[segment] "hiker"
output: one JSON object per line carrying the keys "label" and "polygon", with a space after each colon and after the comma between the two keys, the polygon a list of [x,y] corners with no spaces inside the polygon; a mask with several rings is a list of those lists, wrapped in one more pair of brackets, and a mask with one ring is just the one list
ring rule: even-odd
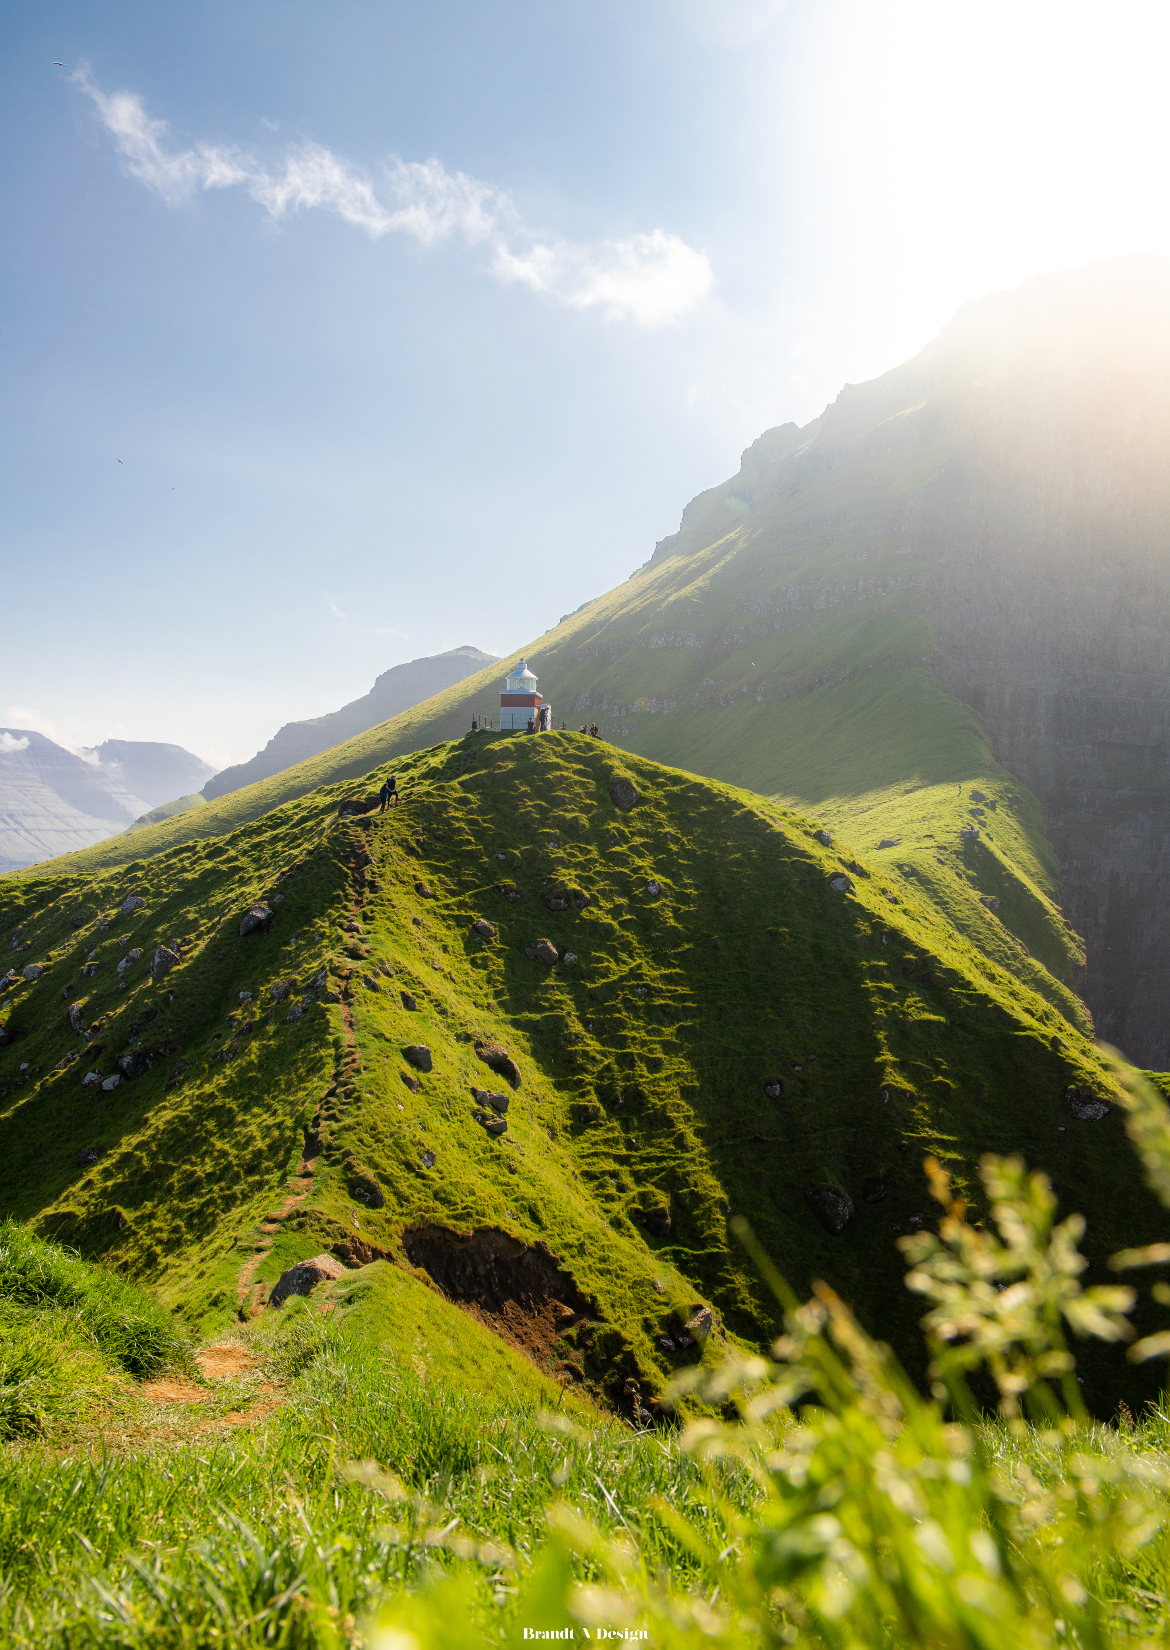
{"label": "hiker", "polygon": [[477,716],[473,714],[471,726],[471,730],[473,733],[479,731],[478,724],[478,720]]}
{"label": "hiker", "polygon": [[535,730],[535,726],[534,719],[530,716],[527,723],[527,731],[529,734],[533,734]]}
{"label": "hiker", "polygon": [[551,710],[550,706],[542,706],[539,715],[539,725],[540,731],[552,731]]}
{"label": "hiker", "polygon": [[583,723],[578,732],[582,735],[588,735],[588,725]]}
{"label": "hiker", "polygon": [[395,775],[390,775],[380,788],[379,797],[380,804],[379,813],[384,813],[392,801],[396,808],[399,800]]}
{"label": "hiker", "polygon": [[591,737],[596,738],[599,736],[598,727],[595,722],[590,725],[589,732]]}

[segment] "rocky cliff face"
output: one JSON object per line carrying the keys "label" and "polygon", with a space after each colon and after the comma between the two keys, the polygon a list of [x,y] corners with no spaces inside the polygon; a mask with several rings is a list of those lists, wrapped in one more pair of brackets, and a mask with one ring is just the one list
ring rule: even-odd
{"label": "rocky cliff face", "polygon": [[1045,807],[1066,913],[1087,942],[1088,972],[1084,990],[1101,1036],[1155,1070],[1170,1065],[1170,522],[1170,353],[1166,346],[1167,283],[1138,267],[1116,301],[1121,314],[1080,332],[1059,364],[1037,362],[1026,388],[1014,373],[1010,397],[1000,392],[911,512],[911,539],[931,563],[926,593],[938,640],[929,667],[938,681],[980,711],[997,757],[1035,792]]}

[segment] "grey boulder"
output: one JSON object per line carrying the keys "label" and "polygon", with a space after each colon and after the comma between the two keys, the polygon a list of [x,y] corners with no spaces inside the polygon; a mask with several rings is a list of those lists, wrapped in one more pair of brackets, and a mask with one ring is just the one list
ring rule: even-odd
{"label": "grey boulder", "polygon": [[342,1262],[330,1254],[321,1253],[286,1270],[274,1285],[269,1298],[269,1305],[277,1308],[293,1295],[308,1296],[318,1284],[335,1280],[345,1274],[346,1269]]}

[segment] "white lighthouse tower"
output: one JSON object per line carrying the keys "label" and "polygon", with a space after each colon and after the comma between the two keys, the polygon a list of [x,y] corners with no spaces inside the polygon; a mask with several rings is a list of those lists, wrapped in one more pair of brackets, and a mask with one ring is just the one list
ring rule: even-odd
{"label": "white lighthouse tower", "polygon": [[523,658],[507,676],[500,697],[500,715],[499,726],[501,730],[526,730],[531,718],[538,728],[551,726],[551,705],[544,703],[537,689],[537,678],[528,668]]}

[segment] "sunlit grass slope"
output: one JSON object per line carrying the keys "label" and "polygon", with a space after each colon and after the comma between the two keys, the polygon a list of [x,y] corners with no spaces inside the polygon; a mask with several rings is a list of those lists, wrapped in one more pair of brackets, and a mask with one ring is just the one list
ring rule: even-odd
{"label": "sunlit grass slope", "polygon": [[[728,1213],[743,1211],[798,1288],[823,1275],[912,1357],[918,1307],[903,1289],[894,1236],[930,1212],[919,1164],[933,1150],[966,1187],[984,1150],[1016,1151],[1054,1172],[1064,1203],[1087,1214],[1093,1256],[1158,1235],[1118,1114],[1078,1123],[1063,1098],[1071,1084],[1108,1096],[1113,1084],[1071,994],[1063,1012],[942,919],[933,900],[885,854],[855,855],[819,841],[816,820],[572,734],[467,737],[397,762],[407,801],[389,815],[338,819],[343,797],[376,789],[380,774],[315,790],[227,833],[90,875],[43,875],[0,881],[2,931],[19,930],[10,960],[46,969],[0,998],[7,1039],[0,1051],[0,1207],[46,1233],[152,1281],[188,1320],[208,1330],[234,1319],[250,1291],[298,1259],[356,1239],[407,1267],[401,1234],[428,1221],[466,1232],[485,1224],[549,1247],[596,1306],[601,1329],[560,1346],[561,1373],[608,1397],[618,1360],[632,1358],[653,1388],[685,1354],[665,1346],[697,1304],[712,1302],[732,1334],[756,1341],[775,1320],[727,1229]],[[818,1184],[846,1191],[855,1213],[839,1237],[821,1227],[804,1195]],[[477,1087],[509,1092],[508,1132],[495,1139],[475,1120]],[[522,1084],[513,1094],[476,1056],[476,1044],[496,1039],[518,1063]],[[940,884],[985,875],[977,844],[938,869]],[[260,897],[276,912],[270,933],[239,937],[241,914]],[[642,794],[632,812],[616,808],[609,789],[620,764]],[[147,970],[156,947],[178,941],[182,960],[154,985]],[[266,1249],[260,1234],[292,1183],[303,1191]],[[135,1055],[143,1072],[109,1090],[81,1079],[91,1068],[104,1079]],[[71,1005],[99,1029],[89,1058],[67,1018]],[[377,1182],[385,1203],[374,1209],[352,1195],[362,1176]],[[544,937],[561,953],[551,969],[527,952]],[[651,1236],[644,1215],[669,1208],[670,1234]],[[434,1069],[420,1073],[402,1050],[428,1045]],[[296,1177],[320,1141],[314,1177]],[[471,925],[483,916],[497,932],[482,940]]]}

